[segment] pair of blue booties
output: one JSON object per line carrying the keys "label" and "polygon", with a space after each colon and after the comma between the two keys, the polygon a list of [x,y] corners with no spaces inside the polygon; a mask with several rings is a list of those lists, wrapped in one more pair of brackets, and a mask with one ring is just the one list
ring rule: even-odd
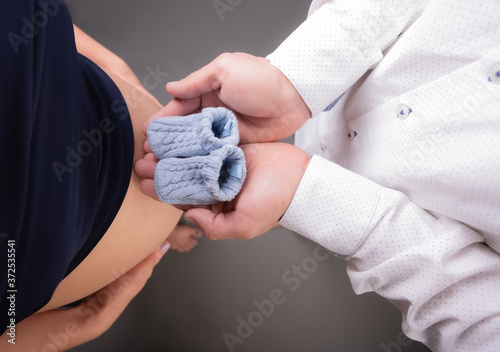
{"label": "pair of blue booties", "polygon": [[155,169],[155,185],[156,193],[160,201],[169,204],[214,204],[218,202],[232,201],[240,191],[246,175],[246,164],[243,152],[238,146],[239,142],[238,122],[233,112],[224,108],[205,108],[199,113],[186,116],[176,116],[159,118],[152,121],[148,127],[147,134],[151,149],[155,156],[160,160]]}

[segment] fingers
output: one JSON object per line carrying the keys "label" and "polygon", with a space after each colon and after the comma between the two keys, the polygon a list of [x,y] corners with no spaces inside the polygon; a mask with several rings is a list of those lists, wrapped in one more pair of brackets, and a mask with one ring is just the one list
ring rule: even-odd
{"label": "fingers", "polygon": [[175,116],[183,116],[191,114],[199,110],[201,106],[201,98],[199,96],[189,99],[185,99],[173,98],[160,112],[155,115],[156,117]]}
{"label": "fingers", "polygon": [[141,191],[146,195],[156,200],[159,200],[156,191],[154,179],[155,174],[155,170],[158,160],[152,153],[147,153],[142,160],[141,158],[136,162],[134,167],[137,174],[145,179],[141,181],[140,186]]}
{"label": "fingers", "polygon": [[150,140],[146,140],[146,142],[144,144],[144,150],[146,154],[146,155],[152,153],[151,147],[149,141]]}
{"label": "fingers", "polygon": [[199,70],[192,73],[180,81],[176,82],[169,82],[167,85],[167,92],[173,96],[185,99],[193,98],[221,88],[221,84],[220,75],[223,68],[221,64],[224,60],[224,54],[223,54],[210,63]]}
{"label": "fingers", "polygon": [[201,231],[197,230],[197,229],[187,225],[178,224],[171,233],[168,237],[168,240],[171,245],[172,249],[178,252],[183,253],[191,251],[198,243],[197,239],[201,237]]}
{"label": "fingers", "polygon": [[167,252],[171,245],[167,242],[163,242],[161,246],[142,261],[134,267],[128,271],[125,275],[129,275],[132,279],[136,279],[141,282],[145,279],[147,280],[150,276],[154,268],[158,263],[166,252]]}
{"label": "fingers", "polygon": [[189,252],[199,243],[195,240],[191,239],[187,239],[185,242],[174,245],[172,245],[172,249],[180,253],[184,253]]}
{"label": "fingers", "polygon": [[199,96],[189,99],[185,99],[173,98],[169,103],[150,118],[143,126],[143,131],[144,135],[147,135],[147,129],[152,120],[162,117],[173,116],[183,116],[191,114],[199,110],[201,106],[201,98]]}
{"label": "fingers", "polygon": [[221,82],[218,77],[219,76],[225,59],[224,53],[211,63],[199,70],[192,73],[188,76],[180,81],[176,82],[169,82],[166,87],[168,93],[175,96],[168,104],[149,119],[143,126],[143,133],[146,135],[148,127],[151,121],[159,117],[174,116],[183,116],[188,115],[200,110],[202,104],[202,100],[201,96],[205,94],[221,88]]}
{"label": "fingers", "polygon": [[[144,286],[152,274],[154,268],[159,262],[163,256],[171,246],[168,242],[164,242],[160,247],[126,273],[120,278],[119,278],[109,285],[116,285],[120,284],[126,286],[124,291],[129,291],[125,296],[128,296],[130,301]],[[127,297],[122,297],[125,302]]]}
{"label": "fingers", "polygon": [[97,336],[105,332],[116,320],[122,313],[131,301],[142,289],[152,274],[154,268],[169,248],[168,242],[164,242],[161,246],[142,261],[134,267],[107,286],[86,298],[84,302],[80,305],[80,309],[86,314],[90,311],[94,312],[93,319],[98,318],[92,323]]}
{"label": "fingers", "polygon": [[[116,280],[106,287],[112,291],[118,292],[116,298],[115,296],[116,303],[121,303],[124,308],[142,289],[152,274],[154,268],[159,262],[163,256],[171,246],[168,242],[164,242],[161,246],[138,264]],[[116,286],[121,286],[121,290],[120,288]]]}
{"label": "fingers", "polygon": [[[146,160],[151,161],[155,163],[159,162],[160,160],[150,151],[145,155],[143,159]],[[150,150],[151,150],[149,144],[148,140],[145,144],[145,150],[146,148]]]}
{"label": "fingers", "polygon": [[201,231],[197,230],[196,230],[194,234],[193,234],[190,236],[196,239],[198,239],[202,237],[202,235],[203,235]]}
{"label": "fingers", "polygon": [[202,230],[206,237],[212,240],[225,239],[249,239],[258,235],[251,230],[253,226],[244,215],[237,211],[233,211],[228,213],[215,213],[210,210],[202,208],[194,208],[187,211],[185,215],[187,220],[193,222]]}
{"label": "fingers", "polygon": [[148,154],[142,159],[138,160],[135,164],[135,170],[141,177],[149,179],[154,179],[156,164],[157,166],[157,160],[154,156],[152,156]]}
{"label": "fingers", "polygon": [[140,190],[147,196],[159,201],[159,199],[156,193],[156,191],[155,184],[153,179],[146,179],[141,181],[140,186]]}
{"label": "fingers", "polygon": [[186,247],[187,251],[189,251],[193,249],[198,243],[198,241],[192,238],[189,238],[187,242]]}

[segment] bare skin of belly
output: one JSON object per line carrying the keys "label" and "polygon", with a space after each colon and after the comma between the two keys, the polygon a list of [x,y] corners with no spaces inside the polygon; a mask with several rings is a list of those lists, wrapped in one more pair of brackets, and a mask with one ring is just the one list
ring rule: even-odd
{"label": "bare skin of belly", "polygon": [[[159,202],[143,194],[139,188],[141,178],[133,171],[125,199],[117,215],[112,224],[101,240],[83,262],[60,283],[48,304],[38,312],[44,311],[60,307],[86,297],[102,288],[136,265],[162,244],[176,225],[182,213],[174,207]],[[107,72],[121,91],[127,103],[132,121],[134,136],[134,163],[144,156],[143,146],[146,138],[142,131],[143,124],[153,115],[160,110],[161,106],[148,94],[109,72]]]}

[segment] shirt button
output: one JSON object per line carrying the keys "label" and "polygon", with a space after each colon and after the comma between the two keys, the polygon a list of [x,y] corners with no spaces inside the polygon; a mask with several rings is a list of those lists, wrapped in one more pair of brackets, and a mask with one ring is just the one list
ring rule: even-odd
{"label": "shirt button", "polygon": [[348,136],[347,134],[349,140],[351,141],[357,136],[357,132],[353,130],[349,130],[348,132]]}
{"label": "shirt button", "polygon": [[500,84],[500,64],[497,64],[492,67],[490,76],[488,78],[489,81],[495,84]]}
{"label": "shirt button", "polygon": [[402,120],[406,119],[412,112],[412,109],[406,105],[402,104],[398,106],[397,111],[397,117]]}
{"label": "shirt button", "polygon": [[326,145],[322,143],[320,143],[320,147],[323,153],[325,153],[327,149]]}

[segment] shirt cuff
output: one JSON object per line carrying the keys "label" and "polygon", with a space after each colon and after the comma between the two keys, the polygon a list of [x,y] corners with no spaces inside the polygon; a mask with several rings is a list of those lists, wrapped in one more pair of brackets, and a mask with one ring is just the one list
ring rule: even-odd
{"label": "shirt cuff", "polygon": [[328,249],[343,256],[348,257],[354,253],[361,245],[368,234],[380,197],[383,187],[338,165],[319,156],[313,156],[290,205],[280,221],[281,225],[306,237]]}

